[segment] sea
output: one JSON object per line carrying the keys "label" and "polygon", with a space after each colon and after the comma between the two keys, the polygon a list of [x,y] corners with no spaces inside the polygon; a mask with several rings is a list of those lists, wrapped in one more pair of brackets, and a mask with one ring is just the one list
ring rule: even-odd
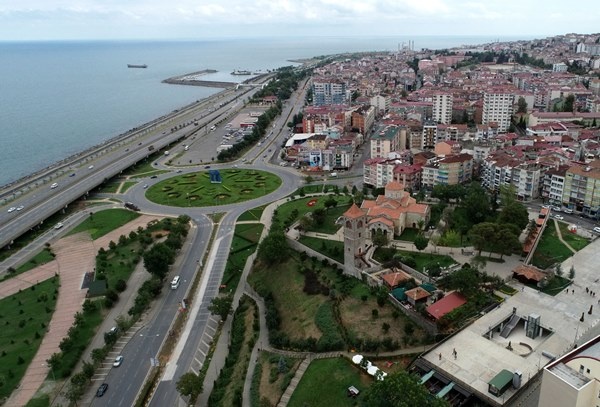
{"label": "sea", "polygon": [[[79,152],[87,149],[190,103],[210,96],[221,89],[165,84],[160,81],[170,77],[212,68],[218,72],[206,76],[202,79],[220,81],[240,81],[240,77],[231,76],[233,70],[268,70],[296,64],[290,60],[347,52],[378,51],[394,51],[412,41],[415,49],[439,49],[501,41],[509,41],[528,38],[504,38],[477,36],[437,36],[391,37],[340,37],[260,38],[164,41],[70,41],[0,42],[0,185],[4,186]],[[128,68],[127,64],[147,64],[147,69]]]}

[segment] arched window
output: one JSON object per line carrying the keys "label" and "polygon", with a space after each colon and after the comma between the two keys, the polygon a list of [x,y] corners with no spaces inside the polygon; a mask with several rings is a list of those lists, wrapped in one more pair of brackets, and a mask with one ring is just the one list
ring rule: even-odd
{"label": "arched window", "polygon": [[345,227],[349,229],[352,229],[352,225],[350,221],[346,221]]}
{"label": "arched window", "polygon": [[363,226],[363,225],[362,221],[359,220],[357,224],[358,229],[359,228],[362,228]]}

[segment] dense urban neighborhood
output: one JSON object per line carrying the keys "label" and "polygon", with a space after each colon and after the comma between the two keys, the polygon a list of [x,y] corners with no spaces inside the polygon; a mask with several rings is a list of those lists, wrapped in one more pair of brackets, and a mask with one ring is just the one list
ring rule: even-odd
{"label": "dense urban neighborhood", "polygon": [[[106,405],[291,406],[592,406],[598,404],[600,369],[599,281],[600,191],[600,34],[569,34],[533,40],[470,45],[449,49],[415,49],[411,41],[393,51],[352,53],[313,58],[269,72],[233,71],[248,78],[239,83],[212,83],[224,90],[53,167],[1,189],[2,231],[7,240],[0,257],[0,323],[6,324],[7,335],[0,335],[0,400],[11,406]],[[194,75],[180,76],[176,85],[199,85]]]}

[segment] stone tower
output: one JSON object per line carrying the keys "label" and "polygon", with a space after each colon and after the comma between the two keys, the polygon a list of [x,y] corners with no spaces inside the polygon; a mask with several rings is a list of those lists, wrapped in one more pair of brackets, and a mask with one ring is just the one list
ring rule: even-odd
{"label": "stone tower", "polygon": [[360,278],[360,268],[366,266],[359,256],[364,253],[366,248],[367,228],[367,220],[366,213],[354,203],[342,216],[344,228],[344,273],[355,277]]}

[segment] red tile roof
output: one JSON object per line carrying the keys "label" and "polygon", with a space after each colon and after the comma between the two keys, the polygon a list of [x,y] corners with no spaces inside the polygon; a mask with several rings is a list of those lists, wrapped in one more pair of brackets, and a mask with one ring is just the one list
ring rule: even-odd
{"label": "red tile roof", "polygon": [[427,307],[426,310],[431,316],[437,320],[441,318],[445,315],[457,308],[463,305],[467,302],[465,298],[458,292],[452,292],[440,300]]}
{"label": "red tile roof", "polygon": [[344,214],[345,217],[350,218],[357,218],[365,215],[365,213],[354,203]]}

